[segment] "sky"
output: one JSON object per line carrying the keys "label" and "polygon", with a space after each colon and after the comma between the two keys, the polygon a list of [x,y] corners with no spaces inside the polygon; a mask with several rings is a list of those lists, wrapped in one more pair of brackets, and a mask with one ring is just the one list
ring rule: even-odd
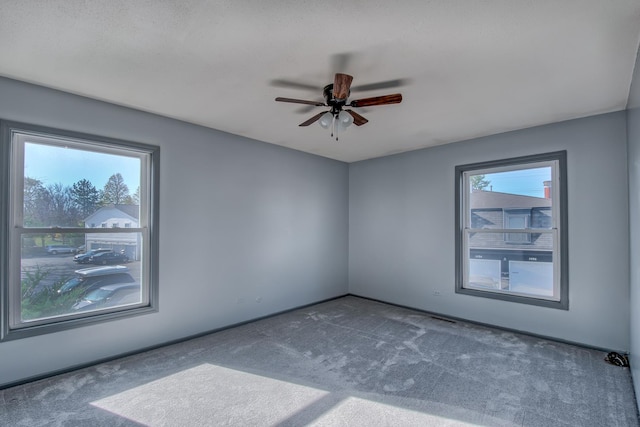
{"label": "sky", "polygon": [[91,182],[96,189],[102,190],[111,176],[117,173],[121,174],[125,183],[129,189],[129,193],[133,195],[139,186],[141,165],[139,158],[93,152],[71,148],[31,143],[25,143],[25,176],[40,180],[44,186],[60,183],[66,186],[71,186],[82,179],[86,179]]}
{"label": "sky", "polygon": [[499,192],[523,195],[535,197],[544,197],[544,181],[551,181],[551,167],[541,167],[543,168],[524,169],[497,173],[485,174],[485,180],[491,181],[489,185],[485,190]]}

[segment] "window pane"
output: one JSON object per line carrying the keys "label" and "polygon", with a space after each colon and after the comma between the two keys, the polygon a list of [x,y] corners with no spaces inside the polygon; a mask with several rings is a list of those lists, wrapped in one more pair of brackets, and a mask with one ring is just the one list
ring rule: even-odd
{"label": "window pane", "polygon": [[[475,289],[496,290],[506,292],[512,292],[529,295],[533,297],[554,297],[553,276],[553,252],[536,250],[509,250],[482,248],[471,248],[469,252],[469,271],[467,287]],[[491,233],[499,236],[499,233]]]}
{"label": "window pane", "polygon": [[553,282],[553,262],[514,261],[509,261],[509,290],[513,292],[528,294],[534,296],[542,296],[551,297],[554,295]]}
{"label": "window pane", "polygon": [[509,228],[522,229],[527,228],[527,223],[526,219],[524,215],[509,215],[508,220],[505,228]]}
{"label": "window pane", "polygon": [[[107,205],[129,205],[138,208],[141,171],[141,158],[74,148],[70,144],[62,145],[30,142],[31,138],[41,140],[45,138],[24,135],[24,198],[23,221],[25,227],[84,227],[87,219],[101,207]],[[106,221],[107,227],[117,227],[117,221]],[[52,144],[58,141],[51,139]]]}
{"label": "window pane", "polygon": [[79,238],[79,234],[22,234],[20,322],[30,322],[53,317],[65,316],[143,302],[141,287],[143,277],[140,259],[142,243],[142,232],[115,233],[106,234],[103,240],[99,234],[80,234],[84,240],[84,244],[79,246],[69,246],[58,243],[62,241],[69,242]]}
{"label": "window pane", "polygon": [[475,259],[471,258],[469,262],[469,276],[468,283],[470,287],[478,288],[501,289],[501,260],[481,259]]}
{"label": "window pane", "polygon": [[526,165],[514,170],[509,170],[498,172],[476,173],[470,175],[470,185],[469,187],[472,192],[479,191],[488,191],[516,195],[551,199],[551,166],[539,167],[532,166],[528,167]]}

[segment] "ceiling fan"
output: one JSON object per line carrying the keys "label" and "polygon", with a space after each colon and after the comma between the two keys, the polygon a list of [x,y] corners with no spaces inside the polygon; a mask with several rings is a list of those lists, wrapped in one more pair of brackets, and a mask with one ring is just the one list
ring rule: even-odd
{"label": "ceiling fan", "polygon": [[356,112],[350,109],[342,109],[345,107],[351,107],[355,108],[381,105],[396,104],[402,102],[402,94],[393,94],[353,100],[348,103],[353,77],[349,75],[341,73],[336,73],[333,84],[326,85],[323,90],[323,96],[326,102],[316,101],[312,101],[281,97],[277,97],[274,101],[302,104],[321,107],[330,107],[330,111],[324,111],[317,114],[299,125],[300,126],[308,126],[318,120],[323,129],[331,127],[332,132],[330,136],[335,136],[338,141],[338,130],[344,130],[353,123],[357,126],[367,124],[368,120]]}

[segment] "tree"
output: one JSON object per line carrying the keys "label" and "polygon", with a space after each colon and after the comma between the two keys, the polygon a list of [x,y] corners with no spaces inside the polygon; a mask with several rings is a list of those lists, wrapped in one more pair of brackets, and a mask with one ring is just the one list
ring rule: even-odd
{"label": "tree", "polygon": [[95,211],[102,197],[101,192],[94,187],[91,182],[85,179],[83,179],[73,184],[71,191],[71,195],[72,199],[80,213],[83,219],[85,218]]}
{"label": "tree", "polygon": [[45,199],[48,209],[48,224],[44,225],[55,226],[77,226],[79,218],[79,213],[72,200],[71,187],[59,183],[46,186],[46,195]]}
{"label": "tree", "polygon": [[62,227],[69,226],[73,227],[78,225],[82,215],[74,199],[73,189],[69,186],[65,186],[61,183],[51,184],[45,187],[41,181],[30,177],[25,177],[24,184],[24,225],[31,227],[46,227],[57,226]]}
{"label": "tree", "polygon": [[24,177],[24,224],[27,226],[42,226],[46,218],[46,210],[43,203],[45,198],[46,191],[41,181],[30,177]]}
{"label": "tree", "polygon": [[473,175],[470,177],[471,189],[474,190],[483,190],[490,185],[491,181],[485,179],[485,175]]}
{"label": "tree", "polygon": [[132,204],[137,205],[141,204],[140,203],[140,187],[138,186],[136,190],[132,196]]}
{"label": "tree", "polygon": [[105,184],[103,194],[103,202],[106,204],[112,204],[116,205],[120,204],[124,204],[128,201],[130,201],[129,190],[127,186],[124,182],[123,178],[120,173],[116,173],[110,177],[107,183]]}

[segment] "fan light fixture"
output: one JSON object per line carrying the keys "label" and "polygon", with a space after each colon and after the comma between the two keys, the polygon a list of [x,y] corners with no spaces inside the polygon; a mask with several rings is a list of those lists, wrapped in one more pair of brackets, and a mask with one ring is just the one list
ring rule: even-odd
{"label": "fan light fixture", "polygon": [[335,135],[337,142],[339,138],[338,136],[339,132],[344,132],[354,122],[353,118],[350,114],[345,111],[340,111],[338,112],[327,112],[322,115],[319,120],[319,124],[322,128],[327,129],[331,128],[331,134],[332,138]]}

